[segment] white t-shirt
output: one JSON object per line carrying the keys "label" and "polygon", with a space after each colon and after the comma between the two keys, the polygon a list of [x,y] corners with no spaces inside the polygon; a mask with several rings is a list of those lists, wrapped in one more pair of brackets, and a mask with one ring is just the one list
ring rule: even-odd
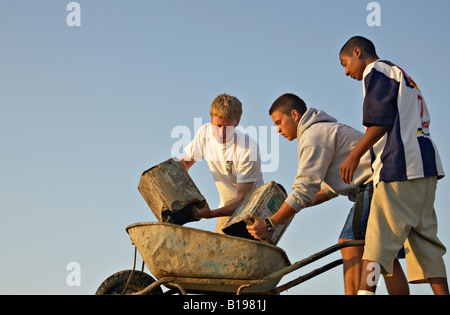
{"label": "white t-shirt", "polygon": [[[237,183],[245,183],[254,182],[254,189],[264,184],[261,169],[261,164],[259,148],[256,142],[247,135],[237,130],[234,130],[234,137],[227,137],[227,143],[219,143],[214,136],[212,123],[209,123],[202,126],[196,134],[194,139],[185,149],[186,154],[195,161],[206,160],[210,169],[220,196],[220,208],[234,200],[237,195]],[[216,232],[222,233],[222,226],[228,221],[229,217],[222,217],[217,220]]]}

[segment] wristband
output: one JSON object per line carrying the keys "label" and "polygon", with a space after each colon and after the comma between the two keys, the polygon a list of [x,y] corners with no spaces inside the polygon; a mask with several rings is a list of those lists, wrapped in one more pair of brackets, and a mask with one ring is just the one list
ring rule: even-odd
{"label": "wristband", "polygon": [[273,232],[274,228],[273,224],[270,218],[266,218],[265,221],[267,227],[267,231],[270,233],[271,232]]}

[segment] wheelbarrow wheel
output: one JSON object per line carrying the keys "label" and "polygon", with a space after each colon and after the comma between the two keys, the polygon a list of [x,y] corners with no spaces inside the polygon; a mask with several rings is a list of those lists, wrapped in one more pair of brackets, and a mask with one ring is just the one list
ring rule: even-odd
{"label": "wheelbarrow wheel", "polygon": [[[114,274],[108,278],[101,284],[96,293],[96,295],[126,295],[138,292],[144,289],[156,281],[153,277],[143,272],[135,270],[133,274],[131,279],[129,280],[132,270],[124,270],[126,271],[121,271]],[[162,295],[163,293],[159,286],[150,292],[146,295]],[[126,285],[126,289],[124,293],[124,291]]]}

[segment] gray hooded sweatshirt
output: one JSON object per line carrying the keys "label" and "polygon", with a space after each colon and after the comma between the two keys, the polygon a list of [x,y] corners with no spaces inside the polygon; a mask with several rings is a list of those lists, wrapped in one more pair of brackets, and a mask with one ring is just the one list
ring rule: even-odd
{"label": "gray hooded sweatshirt", "polygon": [[356,171],[351,185],[346,185],[340,176],[340,166],[363,136],[362,133],[348,126],[336,122],[338,121],[321,110],[309,108],[302,117],[298,125],[297,133],[298,147],[298,168],[292,192],[285,201],[297,212],[306,207],[313,205],[316,195],[321,189],[325,190],[330,198],[340,195],[348,196],[350,200],[354,201],[360,186],[369,183],[372,179],[371,161],[369,151],[363,156]]}

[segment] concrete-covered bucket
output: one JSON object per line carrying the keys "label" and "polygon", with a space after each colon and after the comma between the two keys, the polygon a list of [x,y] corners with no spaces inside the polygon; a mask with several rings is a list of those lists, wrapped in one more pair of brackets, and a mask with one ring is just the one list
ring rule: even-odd
{"label": "concrete-covered bucket", "polygon": [[192,205],[201,208],[205,205],[205,199],[181,163],[174,159],[170,159],[149,169],[142,174],[138,187],[139,191],[158,220],[158,221],[180,225],[195,221],[192,210]]}
{"label": "concrete-covered bucket", "polygon": [[[285,189],[279,184],[273,181],[271,181],[247,194],[244,200],[238,207],[234,213],[224,226],[223,232],[228,235],[250,239],[253,239],[246,229],[246,225],[251,225],[255,222],[247,216],[253,215],[264,219],[271,216],[277,212],[287,197]],[[276,245],[280,240],[293,218],[291,218],[280,225],[272,232],[264,239],[271,244]]]}

